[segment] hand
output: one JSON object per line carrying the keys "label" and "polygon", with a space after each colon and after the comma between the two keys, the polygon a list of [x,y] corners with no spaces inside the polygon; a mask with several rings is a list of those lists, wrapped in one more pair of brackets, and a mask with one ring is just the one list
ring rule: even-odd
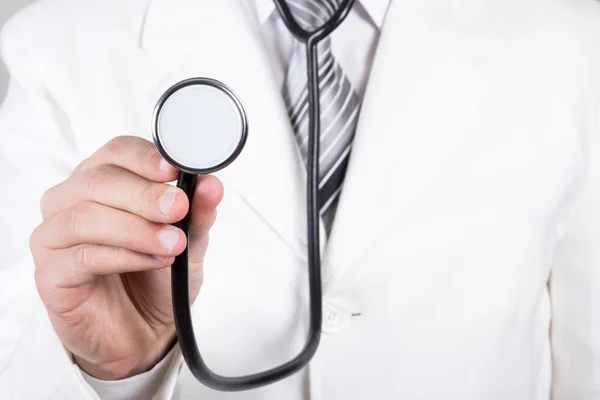
{"label": "hand", "polygon": [[[81,368],[91,375],[106,380],[125,378],[148,370],[161,359],[173,344],[175,336],[170,287],[170,264],[186,247],[186,238],[181,230],[169,225],[182,219],[190,206],[184,191],[165,183],[176,179],[178,172],[164,161],[152,143],[137,137],[118,137],[104,146],[91,157],[80,164],[66,181],[48,190],[40,201],[44,221],[32,233],[30,244],[36,266],[35,273],[36,285],[55,331]],[[215,176],[202,176],[198,181],[193,202],[190,230],[190,278],[191,294],[195,300],[201,285],[203,259],[208,243],[208,232],[216,217],[216,208],[223,195],[222,183]]]}

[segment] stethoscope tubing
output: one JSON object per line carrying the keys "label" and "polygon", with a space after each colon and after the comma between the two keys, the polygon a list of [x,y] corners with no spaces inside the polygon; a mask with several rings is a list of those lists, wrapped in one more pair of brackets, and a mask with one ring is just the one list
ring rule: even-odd
{"label": "stethoscope tubing", "polygon": [[[309,301],[310,310],[308,336],[305,346],[297,356],[284,364],[262,372],[246,376],[234,377],[225,377],[212,372],[205,363],[198,348],[193,327],[190,306],[188,254],[188,248],[174,260],[171,271],[173,309],[177,335],[183,357],[194,377],[207,387],[221,391],[241,391],[253,389],[277,382],[299,371],[307,365],[315,354],[320,343],[322,319],[322,293],[319,226],[320,218],[318,199],[320,113],[317,44],[340,25],[351,10],[355,0],[344,0],[330,19],[319,28],[311,32],[304,29],[296,22],[285,0],[273,0],[287,27],[295,37],[306,45],[307,59],[309,110],[309,133],[307,169],[307,214]],[[198,176],[181,171],[176,185],[185,192],[191,205]],[[188,235],[191,215],[187,214],[184,219],[175,225],[180,228]]]}

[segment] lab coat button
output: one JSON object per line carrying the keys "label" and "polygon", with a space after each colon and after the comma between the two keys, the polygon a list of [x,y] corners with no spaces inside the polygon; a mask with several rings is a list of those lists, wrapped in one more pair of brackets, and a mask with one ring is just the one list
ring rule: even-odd
{"label": "lab coat button", "polygon": [[339,305],[329,301],[326,301],[323,305],[323,322],[322,331],[325,333],[336,333],[340,332],[346,328],[350,320],[350,313]]}

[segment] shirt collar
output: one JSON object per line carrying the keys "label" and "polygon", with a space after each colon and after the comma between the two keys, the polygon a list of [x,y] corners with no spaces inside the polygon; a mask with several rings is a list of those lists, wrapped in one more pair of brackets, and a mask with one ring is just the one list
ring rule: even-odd
{"label": "shirt collar", "polygon": [[[377,28],[381,29],[390,0],[356,0],[363,7],[377,27]],[[260,25],[267,21],[272,14],[276,9],[273,0],[250,0],[250,3],[253,4],[256,10]]]}

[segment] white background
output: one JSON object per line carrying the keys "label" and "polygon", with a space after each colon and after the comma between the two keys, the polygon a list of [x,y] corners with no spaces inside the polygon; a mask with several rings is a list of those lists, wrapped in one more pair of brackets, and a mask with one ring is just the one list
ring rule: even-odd
{"label": "white background", "polygon": [[[0,27],[4,26],[4,23],[14,12],[23,7],[33,2],[33,0],[0,0]],[[0,103],[4,97],[7,83],[8,79],[8,73],[2,63],[0,63]]]}

